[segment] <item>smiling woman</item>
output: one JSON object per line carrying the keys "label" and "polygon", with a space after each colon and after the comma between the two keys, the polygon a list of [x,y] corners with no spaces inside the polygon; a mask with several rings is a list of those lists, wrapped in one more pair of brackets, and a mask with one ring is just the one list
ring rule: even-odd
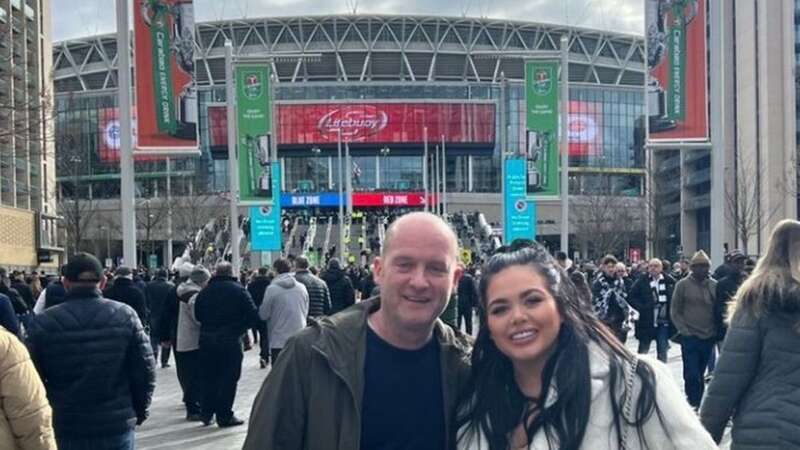
{"label": "smiling woman", "polygon": [[512,245],[510,251],[493,256],[485,266],[480,284],[481,298],[481,326],[472,355],[472,369],[469,382],[460,397],[457,424],[458,449],[502,450],[509,449],[687,449],[714,449],[715,445],[681,395],[667,367],[655,360],[644,357],[640,360],[625,348],[599,320],[564,272],[541,245],[535,243],[522,248]]}

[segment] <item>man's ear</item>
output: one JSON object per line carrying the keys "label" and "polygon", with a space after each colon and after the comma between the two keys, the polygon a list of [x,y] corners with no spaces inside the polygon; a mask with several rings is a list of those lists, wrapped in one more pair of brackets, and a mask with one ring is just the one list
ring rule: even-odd
{"label": "man's ear", "polygon": [[100,283],[99,284],[99,288],[101,291],[105,289],[107,282],[107,278],[105,275],[101,275]]}
{"label": "man's ear", "polygon": [[463,264],[459,263],[457,263],[453,278],[453,290],[457,290],[459,282],[464,273],[464,268]]}

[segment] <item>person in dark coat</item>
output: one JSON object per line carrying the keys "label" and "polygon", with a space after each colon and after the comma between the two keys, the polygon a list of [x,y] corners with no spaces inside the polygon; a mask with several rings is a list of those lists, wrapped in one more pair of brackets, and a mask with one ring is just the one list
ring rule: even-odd
{"label": "person in dark coat", "polygon": [[660,260],[654,258],[648,262],[648,272],[643,274],[633,283],[629,295],[630,304],[638,311],[639,315],[635,328],[635,336],[639,342],[638,354],[645,354],[649,352],[652,341],[656,340],[657,356],[659,360],[666,363],[669,346],[669,339],[674,333],[674,327],[671,322],[670,315],[670,305],[676,281],[668,274],[663,271],[663,266]]}
{"label": "person in dark coat", "polygon": [[331,258],[328,263],[327,269],[323,272],[320,278],[327,284],[330,293],[331,301],[331,314],[335,314],[347,308],[355,303],[355,293],[350,279],[346,275],[341,266],[339,259],[335,258]]}
{"label": "person in dark coat", "polygon": [[53,424],[59,448],[134,448],[134,427],[146,421],[155,385],[155,363],[148,337],[136,312],[128,305],[103,298],[100,289],[106,284],[101,264],[94,256],[86,253],[80,253],[71,257],[65,269],[64,283],[68,293],[64,303],[46,310],[32,320],[28,333],[28,344],[32,359],[40,374],[53,410]]}
{"label": "person in dark coat", "polygon": [[731,450],[787,450],[800,448],[800,351],[800,313],[800,284],[795,276],[800,270],[800,222],[793,220],[782,220],[775,227],[753,273],[740,287],[733,301],[728,331],[713,375],[700,409],[701,422],[717,442],[721,441],[726,429],[730,429]]}
{"label": "person in dark coat", "polygon": [[[166,280],[169,273],[164,269],[159,269],[156,273],[155,279],[146,285],[145,294],[150,317],[150,328],[151,344],[153,349],[154,357],[159,360],[159,353],[160,343],[157,337],[157,331],[160,327],[160,322],[164,314],[166,304],[170,291],[175,288],[174,284]],[[160,353],[160,362],[162,368],[169,367],[169,363],[171,346],[165,346]]]}
{"label": "person in dark coat", "polygon": [[[255,276],[253,276],[247,286],[247,289],[257,309],[260,307],[263,301],[265,291],[272,281],[272,276],[270,276],[268,268],[264,267],[260,267]],[[259,362],[262,369],[268,365],[270,360],[270,347],[268,335],[267,325],[265,321],[259,320],[258,324],[254,328],[254,334],[257,333],[259,338],[260,360]]]}
{"label": "person in dark coat", "polygon": [[728,275],[718,281],[716,288],[716,297],[714,307],[714,317],[717,329],[717,340],[719,346],[724,339],[728,329],[727,324],[728,307],[737,291],[747,277],[746,266],[747,257],[741,253],[730,254],[729,263],[733,269]]}
{"label": "person in dark coat", "polygon": [[330,294],[326,283],[309,271],[309,260],[304,256],[298,256],[295,261],[295,277],[296,281],[304,285],[307,291],[309,299],[308,319],[315,319],[320,318],[329,314],[331,307]]}
{"label": "person in dark coat", "polygon": [[257,310],[248,291],[242,286],[234,275],[232,265],[228,262],[222,262],[216,265],[215,274],[206,287],[198,295],[195,302],[195,318],[201,323],[200,336],[200,357],[203,374],[203,394],[201,419],[206,426],[211,424],[215,414],[218,426],[225,427],[240,425],[244,423],[241,419],[237,418],[232,410],[243,359],[242,336],[259,321]]}
{"label": "person in dark coat", "polygon": [[728,276],[735,274],[741,270],[739,260],[746,257],[742,251],[738,249],[733,249],[724,256],[724,263],[715,269],[712,275],[713,280],[719,281]]}
{"label": "person in dark coat", "polygon": [[161,348],[174,347],[178,327],[179,307],[179,297],[177,291],[177,287],[188,279],[195,266],[189,262],[185,262],[178,267],[178,275],[166,298],[158,329],[156,331],[156,335],[161,344]]}
{"label": "person in dark coat", "polygon": [[126,267],[119,267],[116,272],[113,286],[104,290],[103,295],[106,298],[118,301],[132,307],[136,312],[143,325],[149,330],[149,314],[146,300],[144,292],[136,286],[133,280],[133,274],[130,268]]}
{"label": "person in dark coat", "polygon": [[22,297],[16,289],[10,287],[12,281],[8,278],[6,270],[4,268],[0,268],[0,294],[7,296],[11,302],[17,316],[21,316],[27,314],[29,310]]}
{"label": "person in dark coat", "polygon": [[11,278],[11,283],[10,287],[14,289],[19,293],[27,308],[30,312],[33,308],[36,300],[30,287],[24,280],[24,276],[20,273],[15,272]]}
{"label": "person in dark coat", "polygon": [[464,273],[459,281],[457,289],[458,307],[458,311],[457,328],[460,330],[462,318],[465,324],[465,330],[467,334],[472,335],[473,323],[473,310],[478,304],[478,294],[475,279],[471,273],[468,271]]}
{"label": "person in dark coat", "polygon": [[20,338],[20,327],[18,319],[14,311],[13,305],[8,297],[0,293],[0,326],[4,327],[5,329]]}
{"label": "person in dark coat", "polygon": [[607,325],[624,345],[627,338],[629,310],[630,306],[627,302],[627,290],[623,278],[617,276],[617,259],[612,255],[606,255],[602,261],[602,270],[592,284],[592,301],[593,307],[601,321]]}

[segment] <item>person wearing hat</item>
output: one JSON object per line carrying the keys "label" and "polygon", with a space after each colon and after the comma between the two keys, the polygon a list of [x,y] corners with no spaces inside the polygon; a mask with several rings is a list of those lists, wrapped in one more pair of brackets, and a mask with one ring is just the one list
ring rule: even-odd
{"label": "person wearing hat", "polygon": [[747,258],[742,251],[738,249],[734,249],[724,255],[724,263],[715,269],[712,275],[712,278],[719,281],[728,276],[737,273],[739,269],[737,261],[742,258]]}
{"label": "person wearing hat", "polygon": [[195,266],[188,261],[184,261],[177,267],[178,277],[167,295],[161,317],[155,335],[160,342],[162,349],[172,347],[176,339],[179,311],[179,301],[177,291],[177,287],[188,279]]}
{"label": "person wearing hat", "polygon": [[186,407],[186,420],[191,421],[201,421],[202,373],[200,362],[199,342],[201,325],[195,318],[194,307],[197,294],[206,287],[211,276],[209,271],[201,265],[193,267],[188,279],[177,287],[177,295],[179,303],[179,313],[177,323],[177,331],[175,341],[175,356],[177,375],[183,394],[183,402]]}
{"label": "person wearing hat", "polygon": [[690,260],[690,275],[676,283],[670,310],[671,319],[680,336],[685,391],[689,402],[695,408],[699,408],[704,390],[704,373],[711,357],[717,334],[714,312],[717,282],[709,277],[711,262],[706,253],[700,249]]}
{"label": "person wearing hat", "polygon": [[327,284],[330,293],[331,307],[330,314],[333,315],[347,308],[355,303],[355,292],[351,281],[342,268],[339,258],[331,258],[328,263],[327,269],[322,273],[320,278]]}
{"label": "person wearing hat", "polygon": [[97,258],[87,253],[80,253],[70,257],[64,271],[64,284],[67,294],[63,303],[34,317],[28,330],[28,345],[32,359],[39,371],[53,410],[53,425],[58,448],[101,448],[134,449],[134,427],[146,421],[155,385],[155,364],[149,339],[135,310],[128,305],[103,298],[100,290],[105,284],[102,266]]}

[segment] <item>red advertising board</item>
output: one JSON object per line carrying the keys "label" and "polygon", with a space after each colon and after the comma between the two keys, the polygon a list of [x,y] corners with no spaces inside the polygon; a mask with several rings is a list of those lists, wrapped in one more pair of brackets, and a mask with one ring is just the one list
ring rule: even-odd
{"label": "red advertising board", "polygon": [[194,14],[192,0],[136,0],[134,6],[134,30],[136,79],[135,83],[136,107],[140,120],[138,126],[138,143],[135,150],[167,154],[196,153],[198,147],[197,136],[197,116],[198,104],[194,78]]}
{"label": "red advertising board", "polygon": [[[423,207],[425,204],[425,194],[420,192],[371,192],[367,193],[353,193],[353,206],[358,207]],[[435,196],[429,194],[428,198],[432,205],[435,200]]]}
{"label": "red advertising board", "polygon": [[[493,144],[495,137],[495,104],[457,103],[436,104],[416,103],[373,103],[367,104],[276,104],[278,115],[278,145],[324,144],[338,142],[338,127],[341,127],[343,142],[380,144],[403,143],[420,144],[424,142],[424,127],[428,128],[428,140],[433,145],[440,141],[443,133],[447,143],[479,144]],[[212,105],[207,108],[210,148],[220,150],[227,147],[227,107],[220,105]]]}
{"label": "red advertising board", "polygon": [[483,103],[379,103],[365,103],[283,104],[278,106],[278,143],[284,145],[323,144],[337,142],[340,129],[343,141],[354,143],[414,143],[424,143],[424,127],[430,143],[441,142],[442,135],[446,143],[461,143],[492,144],[495,139],[495,105]]}
{"label": "red advertising board", "polygon": [[705,141],[709,140],[708,116],[706,8],[707,0],[685,0],[668,2],[646,2],[646,40],[648,44],[647,55],[649,74],[646,90],[649,121],[649,140],[662,142]]}

